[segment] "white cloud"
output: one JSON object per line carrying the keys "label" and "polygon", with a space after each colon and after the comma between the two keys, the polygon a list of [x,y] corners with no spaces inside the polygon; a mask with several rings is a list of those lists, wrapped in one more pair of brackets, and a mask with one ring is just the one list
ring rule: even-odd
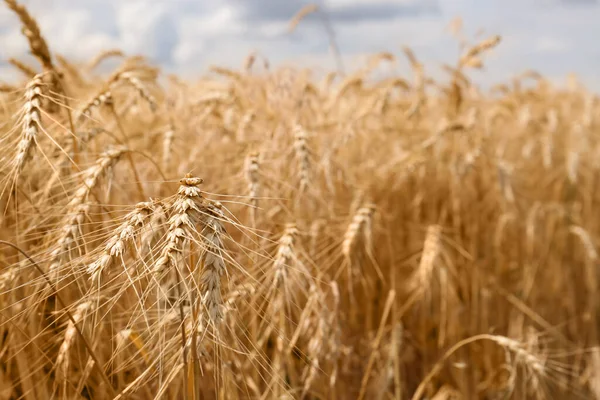
{"label": "white cloud", "polygon": [[[170,38],[176,34],[169,23],[172,17],[168,7],[168,3],[159,3],[149,6],[146,1],[138,0],[129,0],[122,3],[116,7],[116,19],[119,31],[119,42],[120,46],[125,52],[134,53],[138,53],[142,52],[151,58],[157,59],[162,50],[158,45],[160,40],[165,37]],[[169,51],[165,54],[170,55],[170,48]]]}
{"label": "white cloud", "polygon": [[0,48],[0,57],[6,59],[12,57],[18,57],[23,55],[28,51],[28,47],[26,39],[23,36],[18,30],[12,30],[2,35],[1,40],[3,44]]}
{"label": "white cloud", "polygon": [[362,6],[385,5],[417,5],[425,1],[415,0],[327,0],[325,3],[328,8],[341,8],[351,6]]}
{"label": "white cloud", "polygon": [[[320,20],[313,17],[303,21],[294,33],[286,34],[288,20],[307,0],[89,0],[21,0],[38,20],[44,35],[53,50],[70,58],[88,59],[103,49],[119,48],[129,53],[142,54],[171,71],[200,74],[210,64],[240,65],[249,52],[257,50],[275,64],[289,60],[330,68],[334,66],[328,47],[328,40]],[[502,44],[487,59],[485,72],[479,75],[482,82],[505,79],[530,67],[552,76],[564,76],[571,71],[579,72],[583,79],[599,85],[595,77],[600,66],[600,49],[596,45],[596,37],[600,37],[600,7],[539,6],[538,0],[519,1],[515,0],[321,0],[332,17],[337,40],[347,64],[355,63],[358,56],[381,51],[391,51],[401,59],[400,45],[408,45],[427,66],[427,71],[436,71],[441,63],[456,61],[458,45],[445,29],[449,21],[457,15],[463,17],[465,30],[469,38],[483,26],[488,35],[497,33],[503,36]],[[0,58],[23,57],[28,51],[27,43],[21,34],[17,17],[0,3]],[[400,61],[399,66],[404,69],[406,64]]]}
{"label": "white cloud", "polygon": [[553,37],[541,37],[536,40],[535,45],[535,51],[542,53],[561,54],[568,50],[569,46],[569,43],[559,38]]}
{"label": "white cloud", "polygon": [[190,65],[196,61],[204,54],[205,50],[204,42],[200,40],[182,40],[176,47],[173,53],[173,58],[174,64],[182,66],[186,65]]}

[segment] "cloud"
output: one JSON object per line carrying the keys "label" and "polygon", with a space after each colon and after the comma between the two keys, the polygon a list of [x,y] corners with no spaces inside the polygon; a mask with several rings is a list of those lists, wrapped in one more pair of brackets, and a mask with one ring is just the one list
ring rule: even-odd
{"label": "cloud", "polygon": [[400,17],[408,18],[426,15],[438,15],[440,11],[436,2],[422,0],[424,1],[409,1],[401,2],[379,1],[368,2],[360,1],[344,1],[344,6],[331,7],[331,17],[332,21],[348,22],[370,20],[391,20]]}
{"label": "cloud", "polygon": [[179,41],[179,35],[176,18],[168,6],[169,3],[157,3],[149,7],[146,1],[140,0],[129,0],[115,7],[116,20],[120,47],[127,53],[143,53],[155,62],[162,62],[170,63],[173,49]]}
{"label": "cloud", "polygon": [[570,46],[568,42],[560,38],[554,37],[541,37],[536,40],[534,51],[542,53],[550,54],[562,54],[566,52]]}
{"label": "cloud", "polygon": [[257,22],[277,20],[287,20],[308,3],[302,0],[288,0],[284,1],[276,0],[262,0],[258,1],[236,0],[225,0],[226,3],[237,11],[237,16],[242,20],[249,22]]}
{"label": "cloud", "polygon": [[[402,15],[407,17],[437,12],[436,0],[374,0],[370,1],[362,0],[330,0],[314,2],[327,12],[329,19],[339,22],[375,19],[379,20],[392,19]],[[262,0],[258,1],[236,0],[227,0],[226,2],[235,6],[239,13],[239,18],[248,22],[279,21],[287,21],[308,2],[304,0]],[[313,15],[307,16],[307,20],[319,19]]]}
{"label": "cloud", "polygon": [[[53,51],[77,60],[89,59],[103,49],[118,48],[133,54],[142,54],[171,72],[181,72],[188,75],[201,74],[209,64],[240,65],[249,52],[258,50],[276,64],[292,60],[324,68],[334,68],[326,32],[318,15],[306,17],[292,34],[286,33],[289,19],[309,0],[88,0],[76,2],[72,0],[21,0],[38,20],[41,28]],[[457,15],[463,17],[466,36],[473,42],[477,40],[473,35],[481,28],[485,28],[485,35],[500,34],[503,38],[501,45],[487,57],[486,71],[476,74],[482,83],[505,79],[528,68],[533,68],[551,76],[563,76],[572,71],[579,72],[583,79],[595,82],[600,63],[600,51],[595,38],[600,36],[600,6],[574,1],[537,0],[316,0],[326,11],[347,64],[353,64],[367,54],[389,50],[402,59],[400,46],[409,45],[432,73],[439,73],[439,64],[454,62],[458,55],[458,45],[445,28],[450,20]],[[10,57],[22,58],[29,52],[26,40],[21,36],[18,18],[0,4],[0,59],[5,60]],[[406,71],[406,62],[399,62],[399,71]]]}

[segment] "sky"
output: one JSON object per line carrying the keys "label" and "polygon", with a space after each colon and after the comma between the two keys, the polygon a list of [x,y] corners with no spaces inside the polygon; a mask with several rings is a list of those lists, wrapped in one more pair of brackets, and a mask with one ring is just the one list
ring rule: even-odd
{"label": "sky", "polygon": [[[398,56],[398,62],[381,68],[408,75],[408,64],[401,54],[401,46],[409,46],[434,77],[442,75],[442,63],[455,63],[459,54],[458,41],[449,33],[448,24],[456,17],[462,17],[465,37],[474,43],[480,38],[497,34],[502,35],[502,43],[485,58],[485,69],[472,74],[476,82],[486,85],[505,81],[527,69],[535,69],[554,81],[565,82],[567,74],[576,72],[581,82],[600,92],[600,2],[596,0],[317,0],[331,22],[346,70],[361,66],[368,55],[382,51],[388,51]],[[211,64],[240,68],[249,52],[257,51],[268,59],[273,66],[292,63],[313,68],[319,71],[330,71],[336,67],[329,49],[327,35],[319,15],[313,15],[302,21],[292,34],[287,31],[290,18],[309,1],[301,0],[20,0],[38,20],[43,33],[53,51],[75,61],[86,61],[104,49],[118,48],[129,54],[142,54],[167,71],[190,77],[202,75]],[[16,72],[4,63],[7,58],[14,57],[27,60],[28,45],[21,34],[18,18],[0,2],[0,81],[8,81]]]}

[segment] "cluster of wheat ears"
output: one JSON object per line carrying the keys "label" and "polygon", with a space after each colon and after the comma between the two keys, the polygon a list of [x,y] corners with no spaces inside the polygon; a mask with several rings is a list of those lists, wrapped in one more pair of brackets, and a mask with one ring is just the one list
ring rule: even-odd
{"label": "cluster of wheat ears", "polygon": [[[259,54],[250,55],[240,70],[213,68],[206,77],[190,82],[163,74],[141,57],[126,57],[118,51],[104,52],[88,63],[73,63],[51,52],[31,14],[14,0],[4,0],[20,20],[39,69],[11,59],[25,79],[0,87],[0,399],[415,399],[600,398],[600,352],[598,348],[598,245],[600,230],[600,124],[596,97],[576,84],[561,90],[533,71],[484,93],[467,76],[499,42],[499,36],[471,44],[463,40],[458,63],[444,66],[448,81],[433,80],[409,48],[403,50],[413,76],[373,79],[378,64],[404,62],[389,53],[375,54],[364,67],[342,77],[332,73],[316,80],[308,70],[288,68],[271,69]],[[99,65],[118,64],[108,77],[98,73]]]}

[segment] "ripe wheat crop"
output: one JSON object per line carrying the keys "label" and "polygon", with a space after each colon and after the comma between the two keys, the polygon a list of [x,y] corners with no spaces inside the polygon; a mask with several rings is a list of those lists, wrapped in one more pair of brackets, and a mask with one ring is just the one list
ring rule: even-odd
{"label": "ripe wheat crop", "polygon": [[[183,81],[144,60],[112,49],[82,63],[53,54],[33,16],[14,0],[4,0],[21,23],[38,67],[11,60],[24,79],[1,84],[0,100],[0,399],[493,399],[600,398],[599,302],[600,186],[600,109],[596,96],[579,84],[562,89],[531,70],[484,92],[468,76],[483,65],[487,54],[502,43],[499,36],[461,45],[464,50],[455,65],[445,65],[448,81],[434,80],[412,50],[375,54],[362,69],[318,77],[310,69],[271,68],[253,53],[239,70],[215,67],[197,80]],[[409,64],[412,75],[378,79],[374,73],[380,63]],[[109,75],[97,72],[108,58],[119,64]]]}

